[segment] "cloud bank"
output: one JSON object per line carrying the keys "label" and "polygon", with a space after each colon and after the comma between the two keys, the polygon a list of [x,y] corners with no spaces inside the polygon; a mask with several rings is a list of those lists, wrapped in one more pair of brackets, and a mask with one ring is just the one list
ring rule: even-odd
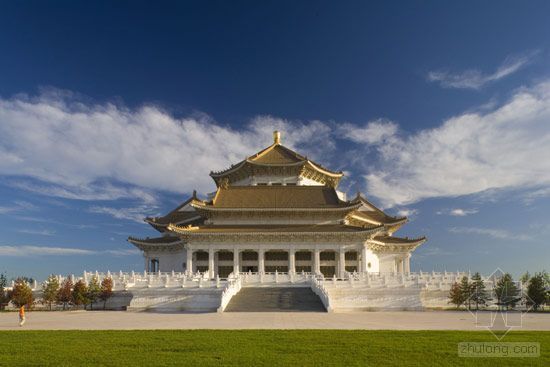
{"label": "cloud bank", "polygon": [[507,102],[490,111],[482,113],[468,112],[448,119],[439,127],[421,131],[408,137],[395,139],[379,147],[379,169],[366,174],[368,192],[382,200],[386,206],[403,205],[428,198],[441,197],[453,197],[478,193],[494,189],[532,189],[550,186],[550,145],[550,82],[545,81],[530,88],[523,88],[515,92]]}
{"label": "cloud bank", "polygon": [[[217,123],[206,116],[177,118],[157,106],[144,106],[135,110],[109,103],[103,104],[86,104],[70,93],[51,90],[37,97],[18,96],[11,99],[0,99],[0,174],[5,175],[31,177],[45,183],[41,184],[16,181],[14,185],[31,191],[64,198],[90,200],[106,200],[130,197],[144,198],[151,194],[140,188],[178,192],[190,192],[195,188],[202,190],[214,186],[208,175],[209,170],[221,170],[271,143],[272,130],[277,128],[284,132],[284,143],[290,146],[298,144],[314,154],[320,142],[330,131],[327,125],[316,121],[303,124],[265,116],[255,118],[244,130],[238,131]],[[129,188],[113,186],[112,181],[135,185]]]}
{"label": "cloud bank", "polygon": [[[205,115],[179,118],[156,106],[145,106],[135,109],[108,103],[102,104],[83,102],[71,94],[52,91],[35,97],[19,96],[9,99],[0,99],[0,172],[13,187],[45,195],[70,199],[97,200],[137,199],[144,205],[115,209],[110,206],[94,204],[89,211],[136,221],[157,207],[156,192],[162,190],[178,193],[188,193],[194,189],[204,193],[214,188],[208,171],[224,169],[271,143],[271,135],[274,128],[283,131],[283,143],[323,163],[330,162],[336,157],[343,162],[354,162],[352,167],[331,167],[350,171],[354,179],[361,178],[361,190],[374,197],[385,207],[403,206],[428,198],[461,196],[502,189],[532,189],[536,196],[546,195],[550,187],[550,141],[550,82],[546,81],[514,92],[506,103],[476,112],[468,111],[446,120],[438,127],[407,134],[401,131],[396,123],[382,119],[369,122],[365,125],[319,121],[293,121],[260,115],[238,130],[214,121]],[[16,205],[0,207],[0,212],[11,212]]]}

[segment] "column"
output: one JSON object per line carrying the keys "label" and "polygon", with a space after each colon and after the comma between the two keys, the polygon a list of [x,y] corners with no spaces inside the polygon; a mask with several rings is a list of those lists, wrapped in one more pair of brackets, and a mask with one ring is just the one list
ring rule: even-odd
{"label": "column", "polygon": [[403,258],[400,258],[398,261],[398,271],[399,273],[403,273],[404,268],[403,266],[403,262],[404,262]]}
{"label": "column", "polygon": [[295,273],[295,250],[294,248],[290,248],[289,253],[289,273]]}
{"label": "column", "polygon": [[258,251],[258,272],[260,273],[264,273],[265,271],[265,251],[263,247],[260,247]]}
{"label": "column", "polygon": [[405,273],[410,274],[410,261],[411,255],[409,252],[405,258],[404,262],[405,266]]}
{"label": "column", "polygon": [[233,265],[234,269],[233,271],[234,275],[238,275],[240,272],[240,263],[239,259],[240,257],[239,250],[236,248],[234,248],[233,253],[233,260],[234,264]]}
{"label": "column", "polygon": [[186,263],[186,270],[187,274],[193,274],[192,261],[193,252],[191,247],[190,244],[187,248]]}
{"label": "column", "polygon": [[367,250],[366,245],[363,245],[361,249],[361,262],[360,260],[361,266],[361,271],[366,273],[367,271],[368,273],[367,260]]}
{"label": "column", "polygon": [[147,257],[145,255],[144,258],[144,266],[145,264],[144,270],[147,272],[149,272],[149,261]]}
{"label": "column", "polygon": [[317,248],[315,248],[314,251],[314,267],[313,272],[316,274],[320,274],[320,250]]}
{"label": "column", "polygon": [[338,273],[339,278],[344,278],[345,274],[345,249],[342,247],[340,247],[339,252],[339,260]]}
{"label": "column", "polygon": [[209,271],[209,276],[210,278],[214,278],[215,277],[214,262],[214,256],[215,254],[214,249],[213,247],[209,247],[208,267]]}

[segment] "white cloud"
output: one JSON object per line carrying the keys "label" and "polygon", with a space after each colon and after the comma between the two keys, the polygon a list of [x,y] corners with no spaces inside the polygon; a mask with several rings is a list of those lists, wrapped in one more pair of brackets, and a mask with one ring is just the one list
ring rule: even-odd
{"label": "white cloud", "polygon": [[458,208],[450,210],[449,214],[452,216],[466,216],[472,214],[474,214],[478,212],[476,209],[463,209]]}
{"label": "white cloud", "polygon": [[428,80],[434,82],[439,82],[442,87],[464,89],[479,89],[488,83],[496,81],[506,77],[514,73],[529,63],[538,53],[537,51],[532,52],[517,56],[510,56],[506,58],[502,64],[498,67],[496,71],[491,74],[485,74],[475,68],[458,73],[454,73],[442,70],[429,72],[427,76]]}
{"label": "white cloud", "polygon": [[80,102],[72,94],[53,90],[34,98],[21,96],[10,99],[0,99],[0,175],[30,177],[40,181],[17,181],[12,185],[37,193],[71,199],[94,200],[107,200],[137,197],[152,201],[151,194],[143,189],[118,187],[118,182],[152,190],[165,190],[182,193],[197,189],[205,193],[214,187],[209,175],[210,170],[221,170],[272,143],[272,131],[275,127],[283,132],[283,142],[288,146],[300,145],[305,154],[325,154],[334,146],[329,137],[332,128],[319,120],[306,123],[292,122],[267,116],[256,117],[242,132],[217,123],[206,116],[177,118],[158,107],[146,106],[133,110],[113,104],[88,104]]}
{"label": "white cloud", "polygon": [[398,210],[397,215],[400,217],[409,217],[417,214],[420,212],[416,209],[406,208],[402,208]]}
{"label": "white cloud", "polygon": [[83,184],[75,186],[68,185],[65,183],[56,184],[44,183],[39,183],[22,180],[14,180],[7,183],[12,187],[47,196],[57,197],[66,199],[90,201],[102,200],[133,199],[137,199],[145,203],[156,203],[157,200],[155,195],[147,190],[141,188],[117,186],[109,183],[97,183]]}
{"label": "white cloud", "polygon": [[543,188],[527,192],[524,195],[524,202],[527,204],[531,204],[538,199],[542,199],[545,198],[550,197],[550,187],[547,187]]}
{"label": "white cloud", "polygon": [[379,120],[372,121],[361,127],[350,123],[344,123],[339,126],[339,131],[342,136],[347,139],[357,143],[362,143],[372,145],[380,144],[382,143],[396,134],[398,130],[398,125],[391,121],[383,119],[377,119]]}
{"label": "white cloud", "polygon": [[481,235],[491,237],[497,239],[515,240],[526,241],[531,239],[531,237],[524,234],[520,234],[501,229],[488,228],[468,227],[453,227],[448,230],[452,233],[473,234]]}
{"label": "white cloud", "polygon": [[79,255],[96,255],[107,254],[117,256],[127,256],[139,254],[139,250],[135,249],[97,250],[99,251],[76,248],[58,247],[23,245],[18,246],[14,245],[0,245],[0,256],[22,257],[43,256],[56,256]]}
{"label": "white cloud", "polygon": [[92,213],[102,214],[106,214],[112,216],[113,218],[134,221],[139,223],[143,223],[144,218],[152,215],[152,210],[156,209],[147,206],[143,206],[124,208],[117,208],[102,206],[91,206],[88,211]]}
{"label": "white cloud", "polygon": [[489,190],[543,188],[550,187],[550,156],[550,82],[546,81],[529,88],[520,89],[505,103],[492,111],[475,113],[471,112],[447,119],[440,127],[421,131],[407,138],[395,138],[377,148],[380,159],[378,168],[366,175],[368,192],[382,200],[385,206],[406,205],[426,198],[441,197],[453,197],[483,192]]}
{"label": "white cloud", "polygon": [[[109,205],[95,205],[89,210],[123,219],[141,221],[143,215],[157,208],[157,189],[186,194],[196,188],[203,193],[211,191],[214,185],[208,174],[212,170],[224,169],[270,144],[272,131],[276,129],[283,131],[283,143],[335,169],[346,168],[331,164],[331,160],[345,158],[345,164],[353,164],[353,178],[342,185],[354,186],[357,175],[366,177],[366,194],[379,198],[383,207],[404,206],[426,198],[451,197],[515,188],[545,190],[550,187],[550,160],[532,157],[550,157],[550,82],[542,82],[532,87],[519,90],[504,104],[461,114],[444,121],[441,126],[406,136],[398,133],[398,125],[386,120],[375,120],[364,126],[313,121],[305,123],[264,116],[257,117],[239,131],[211,120],[205,116],[177,118],[157,107],[147,106],[133,110],[112,104],[86,104],[62,93],[47,93],[35,98],[21,97],[0,100],[0,175],[13,177],[4,180],[11,186],[40,194],[70,199],[97,200],[138,199],[140,205],[127,208],[115,208]],[[365,147],[334,146],[337,138],[363,143]],[[9,211],[10,205],[0,210]]]}
{"label": "white cloud", "polygon": [[15,201],[10,205],[4,206],[0,206],[0,214],[5,214],[17,212],[23,212],[35,210],[38,208],[33,204],[29,202],[25,201]]}
{"label": "white cloud", "polygon": [[447,209],[439,211],[435,214],[441,215],[446,214],[444,215],[457,216],[465,216],[473,214],[478,213],[478,209],[467,209],[455,208],[453,209]]}
{"label": "white cloud", "polygon": [[140,255],[142,254],[141,250],[140,250],[136,248],[131,248],[133,249],[125,249],[109,250],[103,251],[107,254],[113,255],[116,256],[123,256]]}
{"label": "white cloud", "polygon": [[38,235],[47,236],[51,236],[55,235],[56,232],[54,230],[44,229],[21,229],[16,232],[27,234]]}
{"label": "white cloud", "polygon": [[0,246],[0,256],[31,256],[54,255],[56,256],[61,255],[88,255],[93,254],[96,252],[88,250],[75,248],[51,247],[21,245],[23,246]]}

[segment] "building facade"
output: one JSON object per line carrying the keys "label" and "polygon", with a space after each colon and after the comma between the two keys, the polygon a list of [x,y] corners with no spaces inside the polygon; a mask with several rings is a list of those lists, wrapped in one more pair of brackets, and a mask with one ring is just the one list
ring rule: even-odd
{"label": "building facade", "polygon": [[143,251],[146,272],[170,272],[205,273],[212,278],[224,278],[233,273],[312,273],[323,276],[344,278],[347,273],[360,272],[377,273],[409,273],[411,252],[425,241],[424,237],[413,239],[396,237],[394,233],[408,220],[404,217],[398,218],[387,215],[360,194],[350,200],[336,189],[344,173],[330,170],[282,145],[280,133],[275,131],[272,145],[223,171],[210,173],[218,189],[205,199],[199,199],[195,192],[191,197],[165,216],[144,219],[160,233],[159,237],[142,239],[131,237],[127,240]]}

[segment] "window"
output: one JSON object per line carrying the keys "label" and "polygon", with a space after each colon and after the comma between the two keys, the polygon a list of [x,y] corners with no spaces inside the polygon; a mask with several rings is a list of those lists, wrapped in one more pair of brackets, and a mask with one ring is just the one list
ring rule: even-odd
{"label": "window", "polygon": [[320,253],[320,260],[323,261],[334,261],[335,259],[336,253],[333,251],[324,251]]}
{"label": "window", "polygon": [[280,182],[275,182],[270,185],[274,186],[282,186],[282,183]]}
{"label": "window", "polygon": [[267,186],[267,183],[257,183],[257,186]]}
{"label": "window", "polygon": [[151,259],[149,265],[149,272],[158,272],[159,270],[159,260],[157,259]]}

